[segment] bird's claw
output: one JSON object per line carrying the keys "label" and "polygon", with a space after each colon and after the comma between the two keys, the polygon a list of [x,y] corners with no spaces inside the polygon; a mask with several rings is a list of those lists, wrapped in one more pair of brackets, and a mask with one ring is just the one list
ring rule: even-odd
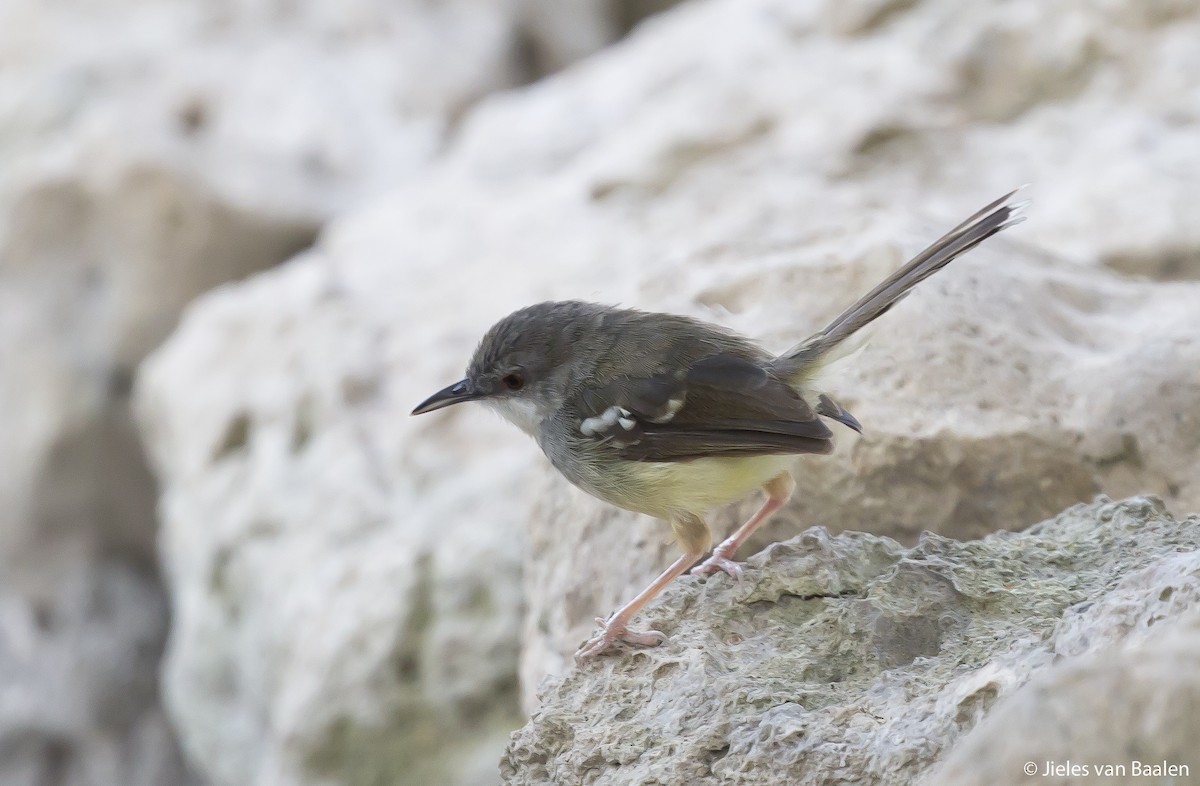
{"label": "bird's claw", "polygon": [[595,620],[602,630],[587,642],[575,655],[576,662],[581,663],[613,649],[618,649],[623,644],[638,646],[657,646],[667,639],[666,635],[656,629],[640,632],[627,630],[625,623],[599,617]]}
{"label": "bird's claw", "polygon": [[741,566],[730,558],[714,552],[708,559],[691,569],[690,573],[694,575],[712,575],[722,571],[735,579],[739,587],[743,585],[743,572]]}

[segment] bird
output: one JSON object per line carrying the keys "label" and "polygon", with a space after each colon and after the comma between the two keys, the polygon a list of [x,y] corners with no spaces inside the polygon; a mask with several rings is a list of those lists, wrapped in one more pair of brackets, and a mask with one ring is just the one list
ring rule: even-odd
{"label": "bird", "polygon": [[[703,576],[724,572],[740,583],[743,573],[733,556],[750,535],[787,502],[796,487],[791,472],[795,455],[831,453],[835,441],[827,420],[861,433],[862,424],[820,387],[820,373],[852,336],[896,305],[914,286],[993,235],[1022,221],[1027,202],[1013,203],[1018,188],[978,211],[918,254],[814,334],[778,356],[731,330],[693,318],[572,300],[537,303],[511,313],[487,330],[472,356],[463,379],[431,395],[411,411],[414,416],[468,401],[483,402],[536,441],[550,462],[568,481],[608,504],[668,521],[682,554],[634,598],[607,617],[597,617],[598,632],[575,653],[579,663],[614,650],[662,644],[666,637],[661,631],[631,629],[630,622],[646,604],[686,570]],[[766,494],[761,508],[701,560],[713,542],[706,516],[717,507],[742,499],[759,488]]]}

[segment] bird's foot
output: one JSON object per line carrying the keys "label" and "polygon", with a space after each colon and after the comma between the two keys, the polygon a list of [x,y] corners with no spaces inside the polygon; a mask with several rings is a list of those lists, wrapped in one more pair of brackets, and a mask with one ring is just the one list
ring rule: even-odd
{"label": "bird's foot", "polygon": [[628,630],[625,621],[616,618],[606,619],[597,617],[596,621],[602,631],[589,640],[575,655],[576,662],[581,663],[613,649],[620,649],[622,644],[638,646],[657,646],[667,639],[666,635],[659,631],[653,630],[638,632]]}
{"label": "bird's foot", "polygon": [[717,549],[708,559],[691,569],[690,573],[694,575],[712,575],[722,571],[735,579],[740,587],[743,583],[743,571],[739,564]]}

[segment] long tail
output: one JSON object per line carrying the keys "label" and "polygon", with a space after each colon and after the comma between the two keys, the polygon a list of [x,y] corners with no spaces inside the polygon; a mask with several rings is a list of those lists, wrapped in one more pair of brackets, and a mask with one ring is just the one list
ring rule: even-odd
{"label": "long tail", "polygon": [[838,316],[823,329],[782,355],[774,362],[787,378],[800,374],[842,342],[887,311],[907,295],[914,286],[996,233],[1025,220],[1020,212],[1029,202],[1007,204],[1022,189],[1016,189],[980,210],[923,251]]}

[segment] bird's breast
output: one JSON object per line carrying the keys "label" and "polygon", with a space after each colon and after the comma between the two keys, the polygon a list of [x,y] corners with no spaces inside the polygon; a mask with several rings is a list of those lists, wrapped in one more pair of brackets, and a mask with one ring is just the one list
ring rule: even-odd
{"label": "bird's breast", "polygon": [[620,459],[608,459],[601,462],[575,462],[570,471],[563,472],[571,481],[596,497],[626,509],[664,519],[683,513],[703,516],[716,507],[744,498],[772,478],[791,467],[795,457],[784,455],[745,457],[707,457],[678,462],[649,462]]}

